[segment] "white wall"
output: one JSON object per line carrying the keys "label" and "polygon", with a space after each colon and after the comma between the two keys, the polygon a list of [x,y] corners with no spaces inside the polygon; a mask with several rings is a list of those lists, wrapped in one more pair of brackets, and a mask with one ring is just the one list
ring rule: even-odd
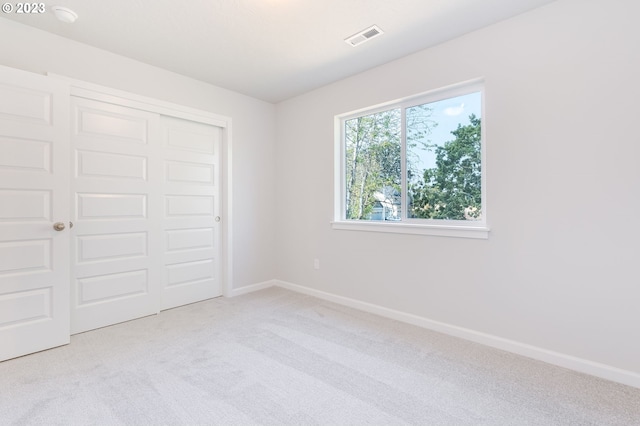
{"label": "white wall", "polygon": [[[278,280],[412,314],[631,372],[635,378],[640,371],[640,278],[638,274],[640,230],[640,139],[636,125],[640,116],[640,33],[636,21],[640,13],[640,2],[629,0],[560,0],[555,3],[279,104],[277,110]],[[334,115],[478,77],[486,78],[486,125],[489,240],[477,240],[332,230]],[[320,270],[313,270],[313,258],[320,258]]]}
{"label": "white wall", "polygon": [[3,41],[0,45],[0,64],[37,73],[49,72],[207,111],[231,117],[233,121],[232,175],[233,195],[233,284],[235,288],[271,279],[275,276],[274,228],[273,224],[275,219],[273,195],[275,172],[274,166],[275,138],[275,107],[271,104],[191,79],[117,55],[56,36],[4,19],[0,19],[0,33]]}

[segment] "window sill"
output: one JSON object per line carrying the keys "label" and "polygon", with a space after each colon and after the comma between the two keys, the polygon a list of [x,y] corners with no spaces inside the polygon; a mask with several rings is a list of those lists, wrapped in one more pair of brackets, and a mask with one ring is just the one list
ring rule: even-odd
{"label": "window sill", "polygon": [[480,239],[488,239],[489,233],[489,228],[485,226],[471,226],[441,225],[406,223],[396,223],[365,221],[335,221],[331,223],[333,229],[342,230],[395,233],[400,234],[429,235],[434,236]]}

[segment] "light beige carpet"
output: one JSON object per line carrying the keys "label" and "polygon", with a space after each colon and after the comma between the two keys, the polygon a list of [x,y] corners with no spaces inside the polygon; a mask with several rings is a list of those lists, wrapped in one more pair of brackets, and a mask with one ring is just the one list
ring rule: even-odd
{"label": "light beige carpet", "polygon": [[325,425],[599,425],[640,425],[640,390],[609,382],[285,290],[273,288],[231,299],[220,298],[167,311],[154,316],[74,336],[71,345],[0,363],[0,425]]}

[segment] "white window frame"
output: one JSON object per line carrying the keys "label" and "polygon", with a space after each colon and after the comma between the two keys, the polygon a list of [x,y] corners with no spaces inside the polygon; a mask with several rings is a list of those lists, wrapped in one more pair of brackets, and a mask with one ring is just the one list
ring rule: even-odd
{"label": "white window frame", "polygon": [[[338,115],[334,119],[335,138],[334,161],[334,219],[331,223],[333,229],[344,230],[395,233],[485,239],[489,236],[487,200],[486,181],[487,170],[486,151],[487,140],[485,134],[486,130],[485,99],[484,80],[477,79],[425,92],[420,94]],[[474,221],[407,218],[407,199],[406,146],[406,123],[405,112],[407,108],[467,94],[481,92],[481,166],[481,189],[482,215],[480,220]],[[395,222],[382,221],[346,220],[346,199],[345,195],[346,183],[345,171],[346,165],[344,160],[346,155],[345,138],[345,122],[351,119],[395,108],[401,108],[402,144],[401,150],[402,162],[402,220]]]}

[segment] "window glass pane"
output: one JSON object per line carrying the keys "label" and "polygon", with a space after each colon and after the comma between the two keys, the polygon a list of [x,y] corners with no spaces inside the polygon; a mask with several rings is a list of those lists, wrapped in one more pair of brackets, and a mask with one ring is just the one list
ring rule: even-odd
{"label": "window glass pane", "polygon": [[345,121],[345,147],[346,219],[355,220],[400,220],[401,190],[401,109],[394,109],[355,118]]}
{"label": "window glass pane", "polygon": [[482,212],[481,193],[481,93],[478,92],[412,107],[406,109],[407,143],[407,190],[408,218],[414,218],[457,220],[480,220]]}

